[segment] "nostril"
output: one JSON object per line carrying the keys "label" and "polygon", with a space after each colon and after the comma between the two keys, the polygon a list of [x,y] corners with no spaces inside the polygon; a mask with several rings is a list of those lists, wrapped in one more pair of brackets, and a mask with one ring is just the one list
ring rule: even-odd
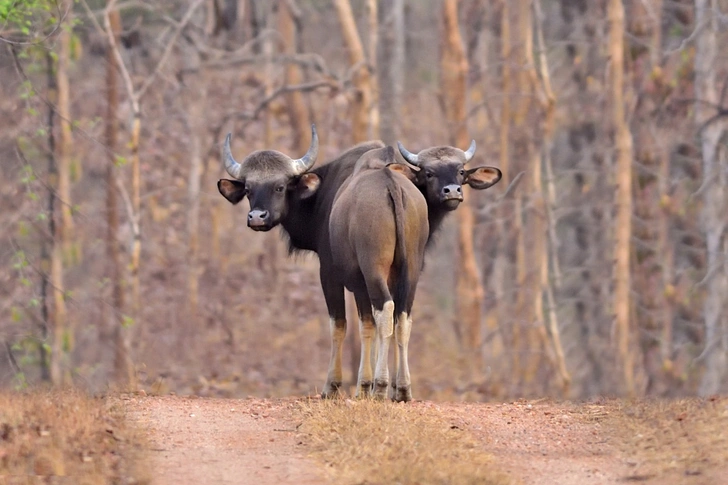
{"label": "nostril", "polygon": [[462,193],[462,190],[460,186],[457,187],[457,192],[460,193]]}
{"label": "nostril", "polygon": [[259,214],[260,219],[264,219],[267,218],[268,214],[268,211],[261,211]]}
{"label": "nostril", "polygon": [[253,219],[253,214],[251,213],[248,214],[248,219],[251,220]]}
{"label": "nostril", "polygon": [[450,189],[449,187],[445,187],[443,191],[445,194],[449,194],[450,193]]}

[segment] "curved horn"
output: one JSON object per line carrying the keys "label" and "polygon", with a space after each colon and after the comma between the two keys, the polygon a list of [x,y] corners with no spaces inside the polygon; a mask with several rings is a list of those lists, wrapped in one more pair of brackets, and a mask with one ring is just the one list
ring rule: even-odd
{"label": "curved horn", "polygon": [[476,149],[476,144],[475,140],[472,140],[470,145],[468,149],[464,151],[465,159],[465,163],[469,162],[473,157]]}
{"label": "curved horn", "polygon": [[316,160],[318,153],[318,146],[319,142],[315,124],[311,124],[312,133],[312,137],[310,146],[306,154],[301,158],[291,161],[292,163],[294,172],[298,175],[305,173],[312,168]]}
{"label": "curved horn", "polygon": [[398,148],[403,158],[408,162],[416,166],[419,166],[418,155],[410,152],[400,143],[402,142],[397,141]]}
{"label": "curved horn", "polygon": [[236,179],[240,179],[242,175],[242,165],[236,161],[233,157],[231,150],[230,143],[232,134],[228,133],[225,140],[222,151],[222,155],[225,166],[225,168],[229,175]]}

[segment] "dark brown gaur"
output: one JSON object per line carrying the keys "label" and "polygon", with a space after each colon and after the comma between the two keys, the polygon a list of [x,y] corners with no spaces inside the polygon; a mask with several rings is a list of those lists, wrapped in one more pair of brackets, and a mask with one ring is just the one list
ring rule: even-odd
{"label": "dark brown gaur", "polygon": [[401,143],[397,142],[400,153],[407,162],[420,168],[415,177],[415,183],[425,197],[428,207],[428,215],[431,236],[438,229],[447,213],[456,209],[463,200],[462,184],[466,184],[477,190],[483,190],[496,184],[502,178],[502,173],[498,168],[487,166],[482,166],[469,169],[465,169],[465,165],[473,159],[477,145],[473,139],[468,149],[464,151],[458,148],[447,146],[438,146],[425,149],[416,154],[409,152]]}
{"label": "dark brown gaur", "polygon": [[[429,235],[426,203],[422,194],[407,178],[412,175],[410,168],[396,162],[393,147],[389,147],[368,151],[358,162],[350,179],[340,190],[332,208],[329,226],[333,266],[337,280],[354,293],[360,318],[360,330],[362,345],[357,391],[359,395],[368,395],[373,384],[374,396],[382,399],[387,396],[389,384],[388,351],[392,336],[396,334],[397,351],[396,378],[393,384],[395,401],[408,401],[412,399],[408,357],[408,345],[412,322],[410,315],[420,274],[424,263],[425,249]],[[376,372],[372,381],[371,344],[376,335],[377,341]],[[343,342],[343,333],[338,338]]]}
{"label": "dark brown gaur", "polygon": [[265,150],[253,152],[238,163],[232,155],[230,144],[231,135],[227,135],[222,151],[222,157],[227,171],[233,179],[222,179],[218,181],[218,190],[230,203],[237,204],[247,196],[251,205],[246,224],[255,231],[266,231],[280,225],[289,239],[289,252],[307,250],[317,253],[320,263],[320,279],[331,322],[332,351],[327,379],[322,392],[323,397],[335,396],[342,384],[342,368],[341,355],[346,326],[346,315],[343,283],[336,280],[332,262],[329,233],[329,219],[336,194],[352,173],[356,163],[365,152],[385,146],[379,141],[362,143],[346,151],[336,159],[317,168],[313,168],[318,152],[318,137],[315,128],[312,124],[312,140],[308,153],[296,161],[284,154],[273,150]]}

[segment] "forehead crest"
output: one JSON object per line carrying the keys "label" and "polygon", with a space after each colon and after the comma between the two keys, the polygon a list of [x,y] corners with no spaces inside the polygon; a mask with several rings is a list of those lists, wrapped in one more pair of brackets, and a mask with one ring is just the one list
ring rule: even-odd
{"label": "forehead crest", "polygon": [[437,162],[464,163],[465,159],[462,151],[456,148],[448,146],[442,146],[438,147],[433,147],[422,151],[419,155],[420,160],[424,162]]}
{"label": "forehead crest", "polygon": [[262,181],[285,177],[291,177],[295,175],[290,158],[284,154],[280,152],[272,150],[262,150],[251,153],[242,163],[246,177],[249,181]]}

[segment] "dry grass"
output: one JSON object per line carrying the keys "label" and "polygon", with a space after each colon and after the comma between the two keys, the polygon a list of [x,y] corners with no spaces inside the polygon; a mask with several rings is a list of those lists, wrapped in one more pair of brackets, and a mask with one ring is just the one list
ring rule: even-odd
{"label": "dry grass", "polygon": [[72,477],[72,481],[58,482],[82,485],[136,483],[148,483],[133,443],[137,439],[132,430],[125,427],[122,413],[102,399],[92,398],[78,391],[38,391],[22,393],[0,393],[0,484],[36,483],[32,477],[45,476]]}
{"label": "dry grass", "polygon": [[728,474],[728,398],[693,399],[667,400],[614,401],[599,407],[602,411],[592,415],[592,419],[599,421],[633,471],[625,480],[634,481],[648,481],[652,483],[721,483]]}
{"label": "dry grass", "polygon": [[336,483],[369,484],[486,484],[499,485],[509,483],[508,478],[495,467],[491,457],[482,451],[476,441],[464,431],[448,423],[437,410],[424,403],[398,404],[368,400],[355,400],[323,401],[313,400],[302,404],[303,422],[299,430],[302,434],[302,440],[312,448],[316,458],[326,463]]}

